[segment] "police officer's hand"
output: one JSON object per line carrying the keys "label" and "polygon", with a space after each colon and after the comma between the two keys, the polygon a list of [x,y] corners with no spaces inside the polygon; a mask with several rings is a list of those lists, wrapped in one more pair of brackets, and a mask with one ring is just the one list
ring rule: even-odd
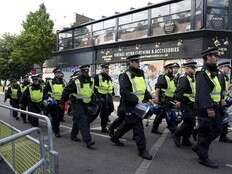
{"label": "police officer's hand", "polygon": [[180,108],[181,106],[181,102],[176,102],[176,108]]}
{"label": "police officer's hand", "polygon": [[227,105],[226,101],[223,99],[221,102],[221,106],[224,107]]}
{"label": "police officer's hand", "polygon": [[159,102],[159,97],[155,97],[157,96],[153,97],[152,101],[156,104],[160,103]]}
{"label": "police officer's hand", "polygon": [[214,110],[210,108],[211,109],[207,109],[207,111],[208,117],[213,118],[215,118],[215,114],[216,115]]}
{"label": "police officer's hand", "polygon": [[149,103],[154,104],[155,104],[154,101],[154,99],[149,99]]}

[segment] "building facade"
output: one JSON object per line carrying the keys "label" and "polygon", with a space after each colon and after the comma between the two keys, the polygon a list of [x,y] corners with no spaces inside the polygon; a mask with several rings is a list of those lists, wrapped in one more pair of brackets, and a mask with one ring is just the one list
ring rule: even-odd
{"label": "building facade", "polygon": [[223,59],[231,59],[232,55],[232,0],[172,0],[163,3],[151,5],[143,8],[132,10],[96,21],[83,24],[77,27],[69,28],[58,33],[57,49],[54,54],[54,58],[47,61],[45,66],[52,67],[61,65],[64,66],[73,66],[87,64],[92,64],[93,71],[98,71],[98,65],[106,62],[110,63],[110,71],[117,81],[117,75],[126,68],[126,57],[135,54],[141,54],[142,60],[142,68],[146,71],[148,76],[154,74],[158,75],[162,70],[163,65],[169,61],[175,61],[180,63],[187,58],[193,58],[200,63],[201,59],[200,51],[212,47],[218,47]]}

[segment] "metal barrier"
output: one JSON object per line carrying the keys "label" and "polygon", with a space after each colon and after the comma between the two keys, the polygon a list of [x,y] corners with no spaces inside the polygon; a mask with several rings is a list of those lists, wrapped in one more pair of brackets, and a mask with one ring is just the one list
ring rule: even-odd
{"label": "metal barrier", "polygon": [[[31,170],[35,170],[33,169],[39,167],[34,165],[36,164],[42,165],[40,164],[43,163],[41,158],[40,149],[40,142],[37,140],[29,136],[26,136],[14,141],[10,144],[5,145],[1,146],[0,151],[0,152],[5,160],[13,168],[14,164],[21,171],[17,171],[17,173],[29,172],[30,174],[30,171],[25,171],[29,169],[28,167],[32,167]],[[58,154],[55,150],[54,152],[52,135],[51,122],[46,116],[26,111],[18,109],[8,106],[0,104],[0,107],[19,112],[38,118],[43,120],[47,123],[48,135],[48,145],[44,145],[45,151],[45,159],[47,160],[48,164],[47,173],[53,174],[57,174],[59,173],[58,158]],[[1,139],[16,134],[22,131],[20,131],[6,123],[0,120],[0,137]],[[19,149],[15,151],[20,155],[14,156],[14,152],[10,154],[11,150],[17,148]],[[41,170],[40,172],[36,172],[38,173],[42,173]]]}

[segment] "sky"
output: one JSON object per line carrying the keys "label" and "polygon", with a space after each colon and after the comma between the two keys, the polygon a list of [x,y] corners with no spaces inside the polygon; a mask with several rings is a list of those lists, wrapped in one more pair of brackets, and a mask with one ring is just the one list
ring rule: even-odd
{"label": "sky", "polygon": [[112,16],[116,11],[121,13],[128,11],[132,7],[136,8],[140,8],[146,6],[149,1],[154,4],[168,0],[0,0],[0,35],[6,32],[17,34],[19,34],[22,29],[22,21],[26,19],[27,14],[31,11],[36,11],[41,3],[45,3],[47,10],[50,15],[50,18],[54,21],[55,25],[55,30],[57,30],[70,25],[75,22],[74,18],[76,12],[77,13],[87,16],[96,20],[101,18],[103,16]]}

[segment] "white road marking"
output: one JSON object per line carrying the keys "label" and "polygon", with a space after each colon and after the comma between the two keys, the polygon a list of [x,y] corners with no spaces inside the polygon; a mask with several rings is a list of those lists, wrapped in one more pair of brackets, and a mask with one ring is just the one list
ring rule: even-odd
{"label": "white road marking", "polygon": [[[161,136],[153,145],[150,151],[150,152],[153,157],[153,159],[154,159],[160,148],[164,143],[168,135],[168,131],[169,132],[167,128],[166,128]],[[142,162],[135,172],[135,174],[146,174],[153,160],[143,160]]]}
{"label": "white road marking", "polygon": [[224,166],[232,168],[232,164],[227,164]]}

